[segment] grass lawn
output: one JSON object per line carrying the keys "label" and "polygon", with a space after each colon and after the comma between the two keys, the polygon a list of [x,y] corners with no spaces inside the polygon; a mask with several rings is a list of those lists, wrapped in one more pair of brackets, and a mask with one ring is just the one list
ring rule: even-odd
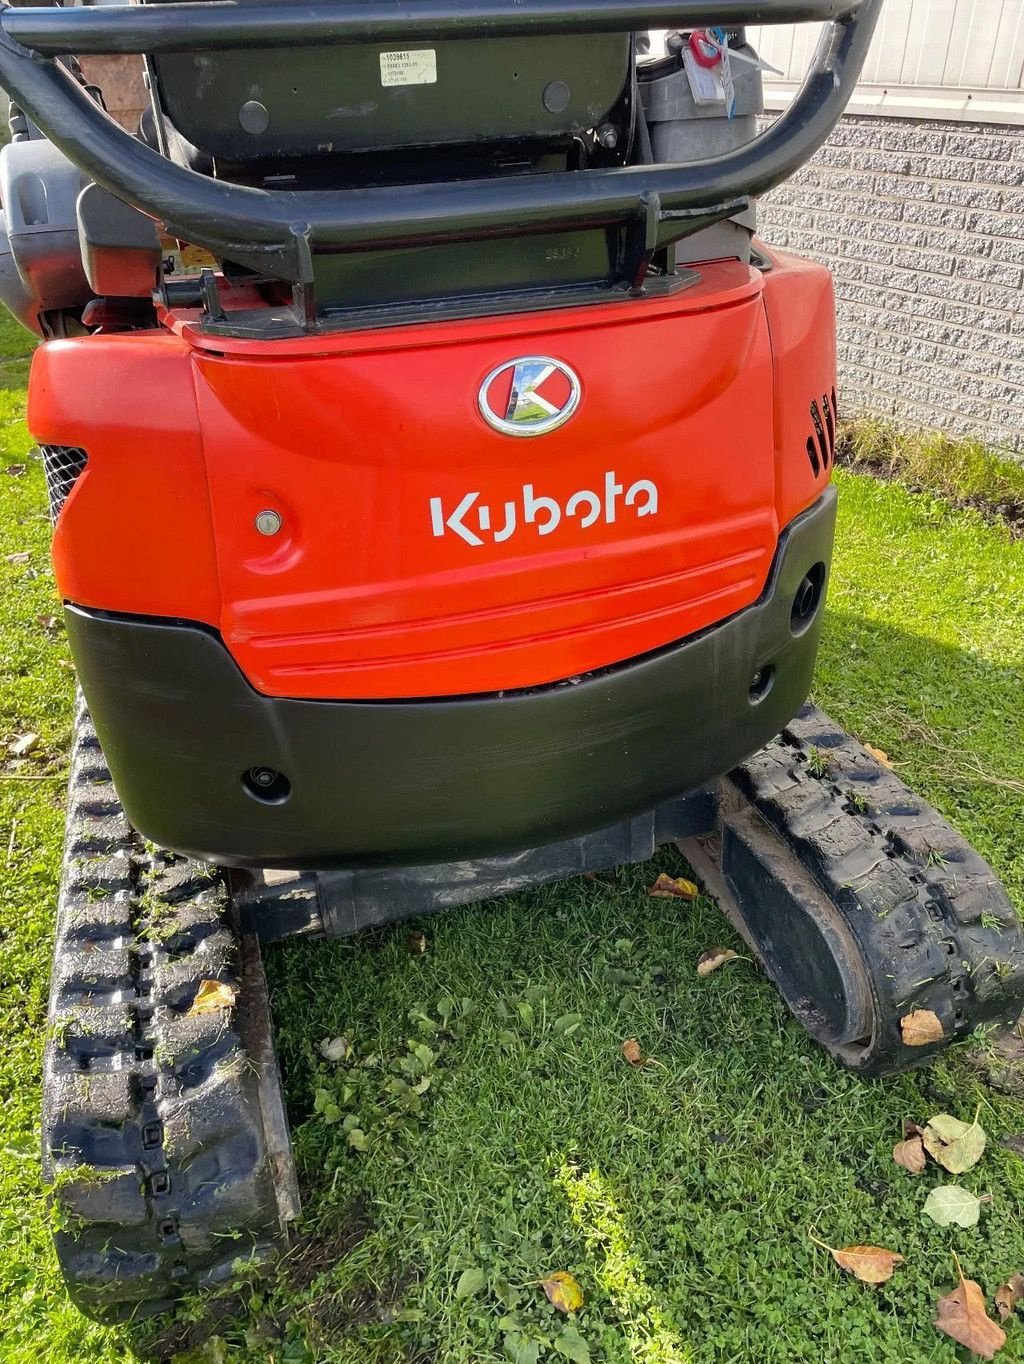
{"label": "grass lawn", "polygon": [[[954,1287],[953,1249],[988,1294],[1024,1263],[1024,1161],[1000,1142],[1024,1131],[1024,1105],[984,1089],[977,1078],[975,1042],[920,1075],[870,1084],[842,1073],[803,1036],[762,976],[744,960],[699,981],[693,964],[707,947],[737,944],[710,902],[687,905],[645,895],[657,869],[685,870],[669,853],[656,863],[600,880],[582,879],[419,923],[429,950],[410,954],[406,924],[336,944],[296,944],[267,954],[274,1009],[306,1212],[299,1247],[272,1279],[241,1287],[206,1346],[190,1341],[194,1359],[363,1364],[489,1364],[590,1358],[603,1364],[677,1364],[681,1361],[950,1362],[963,1354],[931,1325],[936,1297]],[[1024,682],[1024,547],[975,515],[861,476],[841,474],[841,532],[815,699],[856,734],[884,750],[991,860],[1023,910]],[[0,780],[0,1361],[122,1361],[141,1337],[91,1326],[66,1303],[51,1250],[38,1161],[38,1088],[73,680],[55,611],[41,466],[5,475],[31,448],[20,419],[25,365],[8,331],[0,355],[0,740],[31,729],[42,737],[31,768]],[[956,1182],[991,1197],[975,1230],[941,1229],[920,1213],[935,1173],[914,1179],[891,1162],[902,1119],[947,1111],[969,1119],[978,1105],[991,1142],[982,1163]],[[875,1290],[846,1277],[806,1236],[810,1227],[831,1246],[878,1243],[907,1257],[888,1284]],[[558,1268],[576,1275],[586,1299],[569,1335],[537,1283]],[[399,1062],[431,1081],[413,1113],[391,1091]],[[349,1061],[332,1065],[318,1055],[320,1041],[340,1035],[353,1043]],[[1024,1361],[1024,1321],[1011,1321],[1001,1360]],[[658,1063],[632,1070],[619,1053],[630,1036]]]}

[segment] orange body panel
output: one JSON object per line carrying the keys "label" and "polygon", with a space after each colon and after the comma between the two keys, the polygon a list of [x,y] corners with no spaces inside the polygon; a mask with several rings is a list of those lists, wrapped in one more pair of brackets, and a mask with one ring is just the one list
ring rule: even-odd
{"label": "orange body panel", "polygon": [[[668,298],[267,342],[205,337],[185,315],[169,317],[167,330],[51,343],[37,351],[30,396],[30,425],[39,441],[86,448],[90,460],[59,520],[53,548],[58,584],[65,599],[112,611],[198,620],[216,628],[252,685],[272,696],[349,699],[463,695],[542,685],[632,658],[694,633],[752,604],[764,589],[781,528],[819,496],[829,472],[808,462],[809,402],[834,386],[831,285],[825,270],[780,256],[767,276],[733,261],[700,266],[701,282]],[[477,408],[481,383],[496,366],[525,355],[552,356],[580,376],[579,410],[561,428],[532,439],[517,439],[488,427]],[[254,518],[270,508],[283,518],[279,535],[260,536]]]}
{"label": "orange body panel", "polygon": [[[806,505],[809,489],[817,486],[819,478],[827,480],[831,470],[836,414],[835,374],[836,368],[835,311],[831,276],[819,266],[795,256],[775,256],[783,267],[765,275],[764,299],[772,345],[775,385],[775,443],[778,481],[777,498],[781,510]],[[818,466],[808,455],[809,440]]]}
{"label": "orange body panel", "polygon": [[166,332],[153,332],[52,342],[38,348],[32,362],[28,415],[30,429],[39,443],[81,446],[89,451],[88,469],[75,486],[55,528],[52,551],[58,587],[64,599],[107,609],[189,618],[217,624],[221,604],[214,539],[188,345]]}

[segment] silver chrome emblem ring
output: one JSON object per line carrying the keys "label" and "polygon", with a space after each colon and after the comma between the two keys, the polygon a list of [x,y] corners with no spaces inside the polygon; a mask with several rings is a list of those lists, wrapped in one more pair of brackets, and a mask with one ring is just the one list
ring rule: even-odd
{"label": "silver chrome emblem ring", "polygon": [[[543,435],[560,427],[573,415],[580,403],[581,387],[579,377],[564,363],[545,356],[528,356],[505,362],[491,371],[482,382],[478,395],[478,406],[482,417],[493,428],[509,436],[528,437]],[[539,391],[556,373],[568,384],[569,396],[558,406]],[[500,378],[512,370],[511,387],[502,413],[496,412],[490,399],[490,391]]]}

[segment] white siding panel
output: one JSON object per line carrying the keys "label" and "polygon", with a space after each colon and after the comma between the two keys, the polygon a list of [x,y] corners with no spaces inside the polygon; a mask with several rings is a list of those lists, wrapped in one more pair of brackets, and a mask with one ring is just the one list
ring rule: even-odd
{"label": "white siding panel", "polygon": [[873,42],[865,63],[863,79],[871,83],[892,82],[899,80],[904,54],[908,47],[909,21],[909,0],[898,0],[898,4],[883,3],[882,12]]}
{"label": "white siding panel", "polygon": [[952,0],[910,0],[903,57],[896,80],[903,85],[941,85],[954,29],[955,11],[971,7],[963,0],[959,6]]}
{"label": "white siding panel", "polygon": [[756,26],[748,29],[749,40],[764,60],[771,66],[779,70],[789,79],[798,79],[796,72],[801,69],[796,61],[795,46],[798,29],[809,28],[819,29],[821,25],[774,25],[772,26]]}
{"label": "white siding panel", "polygon": [[1019,17],[1019,6],[1009,6],[1005,0],[973,0],[972,4],[964,6],[964,13],[958,17],[958,33],[947,78],[947,84],[963,87],[1006,88],[1010,85],[1009,77],[1013,63],[1011,51]]}
{"label": "white siding panel", "polygon": [[1003,0],[1003,11],[1000,19],[994,46],[990,85],[1002,88],[1024,89],[1024,3],[1020,0]]}
{"label": "white siding panel", "polygon": [[[864,67],[858,104],[881,102],[894,98],[904,105],[915,86],[927,93],[925,103],[934,103],[936,92],[949,90],[951,106],[968,106],[971,92],[1024,92],[1024,0],[886,0],[876,35]],[[791,90],[807,70],[820,25],[751,27],[750,40],[770,64],[785,73],[779,79],[770,76],[766,82],[766,94],[771,102],[772,88]],[[979,108],[1024,108],[1024,98],[1018,103],[1001,93],[993,99],[979,99]]]}

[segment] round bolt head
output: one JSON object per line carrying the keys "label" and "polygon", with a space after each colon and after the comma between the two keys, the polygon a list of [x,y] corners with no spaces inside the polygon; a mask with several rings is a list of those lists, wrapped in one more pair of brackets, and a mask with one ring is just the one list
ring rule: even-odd
{"label": "round bolt head", "polygon": [[564,112],[568,106],[572,94],[567,84],[560,80],[549,82],[542,94],[542,101],[545,108],[548,112],[555,114]]}
{"label": "round bolt head", "polygon": [[281,529],[283,523],[281,515],[276,510],[263,510],[255,517],[255,525],[257,530],[261,535],[268,536],[276,535]]}
{"label": "round bolt head", "polygon": [[243,130],[252,135],[258,135],[266,131],[270,121],[268,109],[261,103],[255,100],[251,100],[244,103],[239,109],[238,118],[239,123]]}

